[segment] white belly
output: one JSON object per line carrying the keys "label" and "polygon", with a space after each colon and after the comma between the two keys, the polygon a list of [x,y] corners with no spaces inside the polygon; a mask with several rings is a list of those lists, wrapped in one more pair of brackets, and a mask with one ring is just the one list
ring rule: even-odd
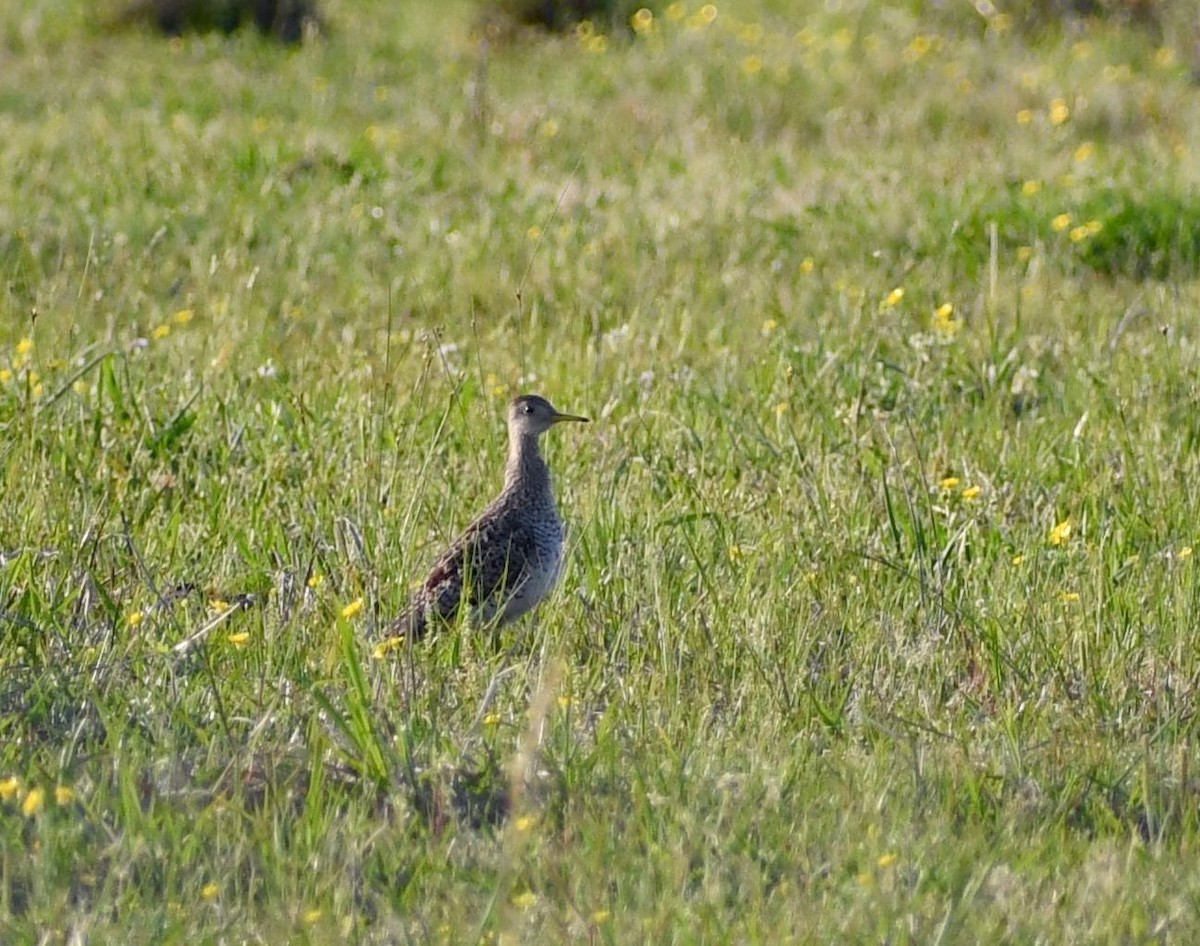
{"label": "white belly", "polygon": [[481,625],[489,624],[499,616],[499,623],[504,624],[513,621],[532,609],[550,593],[561,576],[563,561],[563,550],[561,543],[551,549],[547,549],[537,564],[527,568],[519,581],[504,598],[487,602],[476,609],[475,622]]}
{"label": "white belly", "polygon": [[534,607],[549,594],[557,583],[561,575],[563,558],[559,549],[557,554],[547,567],[530,570],[525,579],[509,599],[504,610],[504,621],[514,620]]}

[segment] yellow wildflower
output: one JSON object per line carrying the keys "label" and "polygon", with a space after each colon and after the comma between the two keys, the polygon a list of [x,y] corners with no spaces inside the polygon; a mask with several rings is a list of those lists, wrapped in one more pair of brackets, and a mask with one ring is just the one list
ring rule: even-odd
{"label": "yellow wildflower", "polygon": [[323,915],[322,910],[314,908],[306,911],[303,917],[305,923],[311,925],[319,922]]}
{"label": "yellow wildflower", "polygon": [[974,485],[963,489],[961,495],[964,500],[971,501],[979,497],[981,493],[981,487],[977,485]]}
{"label": "yellow wildflower", "polygon": [[1080,597],[1079,593],[1071,591],[1064,591],[1061,595],[1061,600],[1065,603],[1070,603],[1078,601]]}
{"label": "yellow wildflower", "polygon": [[251,635],[247,632],[236,632],[228,635],[227,639],[230,644],[239,649],[243,648],[248,645]]}
{"label": "yellow wildflower", "polygon": [[11,382],[14,376],[12,370],[5,368],[0,369],[0,383],[6,384]]}
{"label": "yellow wildflower", "polygon": [[763,67],[763,60],[758,54],[752,54],[747,56],[742,60],[741,67],[743,72],[748,75],[754,75],[762,71]]}
{"label": "yellow wildflower", "polygon": [[1178,559],[1183,560],[1190,558],[1193,553],[1193,548],[1190,546],[1184,546],[1178,550]]}
{"label": "yellow wildflower", "polygon": [[591,915],[591,922],[598,925],[605,923],[611,916],[610,911],[601,909],[594,911]]}
{"label": "yellow wildflower", "polygon": [[812,273],[815,267],[815,263],[812,257],[807,257],[802,260],[799,266],[800,273],[806,275]]}
{"label": "yellow wildflower", "polygon": [[512,904],[519,909],[524,910],[529,909],[537,903],[537,895],[531,891],[525,891],[513,897]]}
{"label": "yellow wildflower", "polygon": [[1022,193],[1026,196],[1032,196],[1037,194],[1042,188],[1042,184],[1040,180],[1031,179],[1024,182],[1022,186]]}
{"label": "yellow wildflower", "polygon": [[34,342],[32,338],[24,337],[18,341],[16,348],[16,354],[24,358],[28,357],[32,353],[34,346]]}
{"label": "yellow wildflower", "polygon": [[1072,533],[1072,523],[1070,519],[1066,519],[1057,523],[1052,529],[1048,537],[1049,544],[1055,546],[1060,546],[1067,543]]}
{"label": "yellow wildflower", "polygon": [[20,789],[20,780],[15,776],[11,776],[6,779],[0,781],[0,801],[8,801],[14,798],[18,793]]}
{"label": "yellow wildflower", "polygon": [[33,817],[39,814],[43,811],[45,802],[45,791],[40,788],[34,788],[29,791],[22,803],[22,813],[27,817]]}
{"label": "yellow wildflower", "polygon": [[1069,235],[1070,240],[1076,243],[1081,242],[1091,236],[1091,233],[1087,226],[1081,225],[1071,229]]}
{"label": "yellow wildflower", "polygon": [[501,718],[500,714],[492,712],[485,715],[482,721],[484,726],[497,726],[501,722]]}
{"label": "yellow wildflower", "polygon": [[531,815],[524,815],[516,818],[513,824],[515,830],[519,833],[524,833],[528,831],[535,825],[536,821],[535,817]]}
{"label": "yellow wildflower", "polygon": [[654,27],[654,17],[652,11],[644,7],[637,10],[632,16],[630,22],[633,29],[637,34],[642,35],[650,33]]}
{"label": "yellow wildflower", "polygon": [[528,240],[533,241],[537,241],[542,236],[542,229],[536,225],[532,225],[527,229],[526,234]]}
{"label": "yellow wildflower", "polygon": [[960,478],[955,476],[947,476],[940,481],[939,486],[944,491],[951,491],[957,488],[960,484]]}
{"label": "yellow wildflower", "polygon": [[958,333],[962,325],[961,320],[955,318],[953,305],[947,302],[939,306],[934,313],[934,329],[943,336],[952,337]]}
{"label": "yellow wildflower", "polygon": [[1013,566],[1017,566],[1022,565],[1025,560],[1025,556],[1022,554],[1014,555],[1010,562]]}
{"label": "yellow wildflower", "polygon": [[178,310],[173,316],[173,321],[178,325],[185,325],[192,321],[194,317],[194,311],[189,308]]}
{"label": "yellow wildflower", "polygon": [[906,291],[901,287],[896,287],[889,292],[885,298],[882,305],[883,308],[889,308],[898,305],[904,297]]}
{"label": "yellow wildflower", "polygon": [[205,900],[209,900],[210,901],[216,898],[220,889],[217,883],[210,882],[201,889],[201,897]]}
{"label": "yellow wildflower", "polygon": [[1060,125],[1066,122],[1070,116],[1070,108],[1064,99],[1060,98],[1056,98],[1051,101],[1049,111],[1049,117],[1052,124],[1056,125]]}
{"label": "yellow wildflower", "polygon": [[686,14],[686,9],[684,4],[680,2],[674,2],[667,6],[665,13],[666,18],[674,22],[681,20]]}
{"label": "yellow wildflower", "polygon": [[383,659],[390,652],[405,646],[406,638],[402,636],[396,636],[384,640],[377,644],[372,651],[372,655],[374,659]]}
{"label": "yellow wildflower", "polygon": [[929,37],[919,34],[912,39],[906,48],[904,55],[906,60],[914,62],[922,58],[931,50],[933,43]]}
{"label": "yellow wildflower", "polygon": [[879,868],[884,869],[891,867],[898,859],[898,855],[894,853],[886,853],[878,858],[877,864]]}
{"label": "yellow wildflower", "polygon": [[324,582],[324,576],[319,573],[313,573],[308,579],[307,584],[308,588],[315,590],[320,588]]}
{"label": "yellow wildflower", "polygon": [[144,613],[138,609],[129,613],[127,617],[127,623],[130,628],[136,628],[144,621]]}
{"label": "yellow wildflower", "polygon": [[55,789],[55,801],[58,806],[65,806],[70,804],[75,798],[75,792],[71,787],[64,785],[58,785]]}
{"label": "yellow wildflower", "polygon": [[1051,219],[1051,228],[1056,232],[1062,232],[1070,227],[1072,220],[1071,215],[1067,213],[1062,213]]}
{"label": "yellow wildflower", "polygon": [[359,598],[347,604],[342,610],[341,613],[342,618],[347,619],[351,619],[358,615],[363,610],[363,599]]}
{"label": "yellow wildflower", "polygon": [[1018,124],[1030,124],[1033,119],[1033,114],[1031,110],[1027,109],[1021,109],[1016,114],[1016,120]]}
{"label": "yellow wildflower", "polygon": [[778,322],[774,319],[767,319],[762,323],[761,330],[761,334],[768,335],[775,331],[778,327]]}
{"label": "yellow wildflower", "polygon": [[166,338],[171,333],[171,327],[166,324],[161,324],[154,328],[151,333],[151,337],[156,340],[160,340]]}
{"label": "yellow wildflower", "polygon": [[1095,147],[1093,143],[1089,141],[1085,141],[1077,147],[1074,152],[1073,157],[1076,162],[1086,162],[1092,157]]}

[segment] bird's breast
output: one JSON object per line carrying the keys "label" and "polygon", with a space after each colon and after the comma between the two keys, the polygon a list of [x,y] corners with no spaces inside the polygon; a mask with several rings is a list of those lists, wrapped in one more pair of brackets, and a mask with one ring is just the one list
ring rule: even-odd
{"label": "bird's breast", "polygon": [[532,552],[525,561],[518,581],[504,606],[504,621],[513,620],[530,610],[549,594],[560,578],[563,564],[564,537],[561,525],[557,520],[552,522],[548,520],[532,531]]}

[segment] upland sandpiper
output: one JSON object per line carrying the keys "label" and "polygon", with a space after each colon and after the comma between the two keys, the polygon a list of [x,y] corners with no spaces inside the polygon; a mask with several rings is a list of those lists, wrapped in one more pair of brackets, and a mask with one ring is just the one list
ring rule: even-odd
{"label": "upland sandpiper", "polygon": [[469,608],[469,622],[476,626],[498,626],[514,620],[535,607],[551,591],[561,572],[564,550],[564,530],[556,510],[549,471],[539,449],[539,436],[559,422],[589,422],[585,417],[558,412],[544,397],[524,394],[510,402],[507,418],[509,445],[503,490],[441,555],[403,613],[388,627],[387,638],[420,638],[433,626],[457,621],[462,608]]}

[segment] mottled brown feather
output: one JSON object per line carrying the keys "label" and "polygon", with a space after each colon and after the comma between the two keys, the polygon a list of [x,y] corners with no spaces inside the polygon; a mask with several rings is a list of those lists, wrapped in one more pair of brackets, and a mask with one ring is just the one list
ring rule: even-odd
{"label": "mottled brown feather", "polygon": [[557,421],[587,419],[559,413],[543,398],[526,395],[513,400],[508,412],[509,450],[504,489],[451,544],[436,561],[400,616],[389,626],[386,637],[421,638],[435,624],[454,623],[464,605],[471,609],[473,619],[483,623],[505,624],[534,607],[551,590],[560,568],[564,535],[555,507],[549,472],[539,450],[538,437]]}

